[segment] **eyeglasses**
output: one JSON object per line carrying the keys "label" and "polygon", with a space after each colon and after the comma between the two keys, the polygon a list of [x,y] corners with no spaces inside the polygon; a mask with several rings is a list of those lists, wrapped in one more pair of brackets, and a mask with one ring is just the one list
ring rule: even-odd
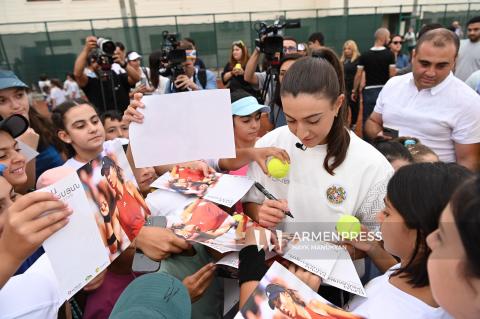
{"label": "eyeglasses", "polygon": [[244,47],[245,45],[243,41],[241,40],[237,40],[239,41],[234,41],[232,44],[232,46],[236,45],[234,46]]}
{"label": "eyeglasses", "polygon": [[291,46],[287,47],[284,47],[283,49],[284,53],[293,53],[297,52],[297,47],[295,46]]}
{"label": "eyeglasses", "polygon": [[392,41],[392,44],[398,45],[396,44],[401,44],[404,42],[402,41]]}

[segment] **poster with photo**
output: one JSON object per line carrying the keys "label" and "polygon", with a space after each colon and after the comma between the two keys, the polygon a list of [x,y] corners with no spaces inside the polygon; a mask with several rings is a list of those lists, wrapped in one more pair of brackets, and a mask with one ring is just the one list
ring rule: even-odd
{"label": "poster with photo", "polygon": [[320,296],[293,274],[280,264],[278,262],[274,262],[250,297],[235,318],[236,319],[260,318],[264,319],[279,318],[319,318],[342,319],[361,319],[362,317],[345,311],[332,304]]}
{"label": "poster with photo", "polygon": [[212,173],[206,177],[201,170],[193,169],[186,167],[181,167],[175,166],[172,171],[166,173],[153,182],[151,187],[180,193],[186,195],[195,195],[224,206],[231,207],[241,199],[249,190],[253,185],[254,181],[245,176],[240,176],[217,173]]}
{"label": "poster with photo", "polygon": [[50,260],[61,287],[66,293],[68,299],[87,284],[127,248],[143,226],[150,212],[143,198],[138,191],[134,177],[120,143],[106,143],[100,156],[59,181],[38,191],[47,191],[56,194],[72,208],[73,212],[67,225],[59,231],[46,240],[43,246]]}
{"label": "poster with photo", "polygon": [[248,219],[245,215],[238,215],[231,216],[214,203],[201,198],[197,198],[192,202],[187,204],[181,213],[177,218],[169,217],[169,228],[173,230],[176,234],[190,241],[197,242],[205,245],[222,253],[233,251],[239,251],[244,245],[245,230]]}

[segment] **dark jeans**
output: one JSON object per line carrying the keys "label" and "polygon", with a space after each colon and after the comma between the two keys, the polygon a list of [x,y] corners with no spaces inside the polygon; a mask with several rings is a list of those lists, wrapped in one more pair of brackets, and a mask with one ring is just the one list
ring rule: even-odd
{"label": "dark jeans", "polygon": [[363,125],[369,117],[370,115],[373,111],[376,104],[376,101],[380,92],[383,88],[373,88],[369,89],[364,89],[362,93],[363,97],[363,123],[362,121]]}

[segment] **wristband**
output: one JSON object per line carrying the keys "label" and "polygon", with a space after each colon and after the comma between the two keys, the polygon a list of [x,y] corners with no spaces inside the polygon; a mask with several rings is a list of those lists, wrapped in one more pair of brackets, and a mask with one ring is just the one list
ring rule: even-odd
{"label": "wristband", "polygon": [[239,285],[249,281],[260,281],[268,270],[267,266],[265,264],[265,251],[261,248],[259,252],[257,245],[250,245],[243,248],[239,253]]}

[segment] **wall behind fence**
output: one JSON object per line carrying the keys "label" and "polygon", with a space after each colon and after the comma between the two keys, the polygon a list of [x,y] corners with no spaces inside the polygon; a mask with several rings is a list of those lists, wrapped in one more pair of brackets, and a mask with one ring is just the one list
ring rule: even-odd
{"label": "wall behind fence", "polygon": [[[343,9],[289,11],[188,16],[156,17],[143,17],[109,19],[86,20],[69,22],[67,32],[63,21],[22,24],[0,24],[0,68],[13,70],[25,81],[30,84],[36,83],[40,74],[45,73],[51,78],[56,77],[64,79],[66,71],[71,73],[76,56],[82,49],[85,38],[91,34],[108,38],[125,43],[127,50],[139,51],[144,57],[143,65],[148,66],[148,55],[161,47],[163,31],[178,32],[181,36],[194,38],[197,43],[199,55],[210,69],[221,69],[228,60],[232,42],[241,39],[246,43],[250,51],[257,36],[251,25],[256,21],[265,21],[271,24],[278,16],[301,19],[301,29],[286,29],[284,34],[296,37],[299,42],[306,42],[309,34],[318,31],[325,33],[326,45],[334,49],[340,54],[343,43],[348,39],[355,40],[362,51],[368,49],[373,43],[373,33],[380,26],[387,26],[395,34],[410,25],[412,6],[385,7],[351,8],[346,15]],[[417,29],[424,23],[438,22],[448,26],[453,20],[458,20],[464,25],[469,18],[480,14],[480,3],[430,6],[422,6],[416,22]],[[15,29],[16,33],[5,33],[4,29]],[[37,32],[21,32],[23,29]]]}

